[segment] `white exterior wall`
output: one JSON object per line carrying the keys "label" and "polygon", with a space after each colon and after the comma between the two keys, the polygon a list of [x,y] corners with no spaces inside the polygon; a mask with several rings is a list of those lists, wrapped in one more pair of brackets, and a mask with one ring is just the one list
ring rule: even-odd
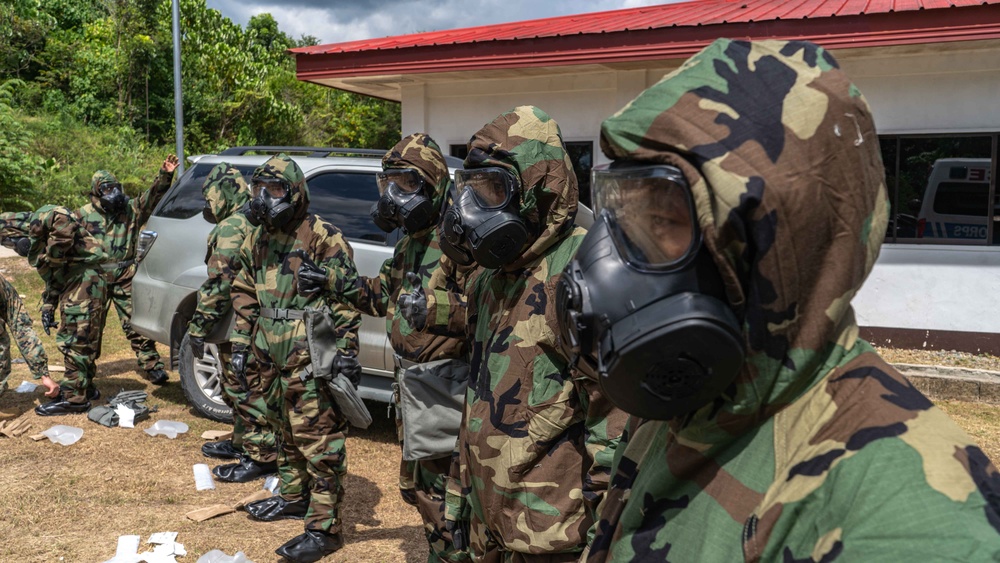
{"label": "white exterior wall", "polygon": [[[939,50],[933,46],[906,47],[887,55],[871,50],[835,53],[842,66],[865,95],[874,111],[878,131],[883,134],[1000,132],[1000,44],[989,42]],[[506,109],[530,103],[544,109],[558,121],[566,141],[595,141],[595,164],[606,162],[598,144],[600,123],[669,71],[670,67],[651,63],[648,70],[611,70],[498,80],[473,79],[402,86],[402,134],[426,130],[447,152],[449,144],[464,144],[474,132]],[[871,277],[853,301],[861,326],[1000,333],[1000,251],[1000,247],[909,245],[884,245]]]}

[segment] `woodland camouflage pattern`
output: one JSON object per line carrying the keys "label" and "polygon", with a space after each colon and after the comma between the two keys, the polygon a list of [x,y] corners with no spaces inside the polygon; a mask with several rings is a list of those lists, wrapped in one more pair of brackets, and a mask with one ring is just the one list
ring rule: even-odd
{"label": "woodland camouflage pattern", "polygon": [[[240,266],[239,253],[243,241],[254,228],[240,209],[249,199],[250,191],[239,170],[226,163],[220,163],[211,170],[206,178],[203,193],[217,221],[208,237],[206,259],[208,277],[199,290],[197,308],[188,326],[189,335],[205,338],[232,306],[231,292],[232,284]],[[255,362],[250,362],[246,373],[249,390],[245,391],[230,369],[231,347],[230,343],[220,343],[219,347],[224,399],[234,411],[232,443],[234,447],[243,449],[251,459],[265,464],[275,460],[275,439],[267,422],[266,407]]]}
{"label": "woodland camouflage pattern", "polygon": [[630,420],[616,455],[612,481],[589,560],[807,561],[1000,560],[1000,474],[973,441],[860,338],[850,302],[874,264],[887,226],[888,208],[879,144],[868,104],[827,51],[806,42],[742,42],[719,39],[603,123],[601,147],[610,158],[672,163],[682,169],[692,187],[704,240],[726,281],[730,304],[743,319],[748,358],[737,380],[722,396],[687,419],[668,422]]}
{"label": "woodland camouflage pattern", "polygon": [[301,170],[289,157],[281,153],[254,171],[254,176],[283,178],[290,183],[295,216],[282,230],[254,229],[240,248],[240,266],[233,292],[233,305],[237,314],[232,343],[250,345],[259,367],[271,424],[281,444],[277,457],[283,498],[292,501],[309,498],[310,504],[305,520],[306,529],[334,533],[340,532],[339,506],[343,497],[342,482],[347,470],[346,444],[347,422],[334,406],[329,396],[313,378],[301,382],[298,374],[311,363],[304,321],[260,317],[260,308],[298,309],[329,307],[339,330],[336,347],[344,353],[357,355],[361,316],[347,305],[329,298],[325,291],[303,296],[297,293],[296,272],[303,260],[292,252],[301,251],[330,273],[355,269],[352,250],[338,228],[308,211],[309,191]]}
{"label": "woodland camouflage pattern", "polygon": [[[396,245],[393,257],[385,261],[377,278],[364,278],[354,272],[335,279],[337,287],[332,288],[360,312],[378,317],[385,317],[391,345],[395,353],[417,364],[446,359],[466,359],[467,353],[464,338],[438,335],[413,329],[395,307],[400,293],[412,293],[416,288],[406,276],[411,271],[419,276],[421,285],[458,295],[463,294],[467,279],[476,269],[458,266],[444,256],[440,248],[437,226],[441,209],[452,181],[444,157],[435,141],[427,135],[418,133],[406,137],[383,156],[382,169],[416,169],[429,187],[425,193],[431,198],[435,212],[428,228],[402,237]],[[425,533],[431,549],[430,561],[462,561],[467,559],[465,552],[455,550],[451,544],[450,533],[444,529],[444,508],[445,484],[451,461],[447,459],[435,459],[416,462],[400,461],[400,488],[406,502],[416,505],[424,521]],[[402,443],[403,433],[398,393],[394,395],[398,438]]]}
{"label": "woodland camouflage pattern", "polygon": [[[60,307],[59,315],[61,322],[56,338],[57,345],[65,357],[66,379],[62,384],[70,399],[80,402],[86,401],[83,394],[96,372],[93,361],[99,353],[100,334],[97,323],[91,322],[99,310],[106,285],[98,266],[106,257],[103,248],[81,225],[72,211],[62,206],[46,205],[34,212],[7,213],[0,217],[4,224],[3,236],[28,236],[31,243],[27,258],[45,282],[42,298],[42,309]],[[82,391],[76,393],[77,385]]]}
{"label": "woodland camouflage pattern", "polygon": [[11,372],[11,337],[12,335],[35,380],[49,374],[47,355],[40,340],[32,328],[32,322],[26,311],[17,290],[2,276],[0,276],[0,396],[8,387],[8,379]]}
{"label": "woodland camouflage pattern", "polygon": [[[520,256],[501,270],[486,270],[471,286],[467,319],[472,342],[471,373],[460,441],[459,468],[451,476],[461,480],[461,489],[449,482],[448,519],[470,519],[472,556],[478,559],[513,561],[540,559],[547,561],[576,561],[589,541],[597,506],[606,491],[614,447],[626,416],[603,397],[595,383],[572,374],[556,338],[555,289],[561,273],[581,243],[585,230],[574,226],[579,190],[557,123],[537,107],[521,106],[499,116],[472,137],[464,167],[502,166],[521,178],[520,213],[528,225],[529,237]],[[428,322],[442,322],[466,312],[462,303],[436,300],[438,310],[430,313]]]}
{"label": "woodland camouflage pattern", "polygon": [[[152,186],[137,197],[130,199],[124,211],[117,216],[108,217],[100,204],[99,185],[104,182],[118,182],[110,172],[101,170],[94,173],[91,180],[90,202],[75,212],[75,218],[98,244],[91,252],[104,252],[105,260],[101,268],[88,271],[84,278],[76,280],[77,286],[64,300],[64,315],[76,317],[81,326],[89,326],[91,330],[69,334],[60,329],[60,336],[68,348],[79,348],[73,353],[83,357],[74,359],[74,363],[82,366],[89,363],[87,378],[93,378],[93,362],[100,354],[100,342],[109,308],[114,305],[125,333],[137,358],[138,368],[147,371],[164,368],[153,341],[139,335],[131,327],[131,286],[136,267],[134,263],[139,232],[171,184],[173,174],[161,168]],[[125,261],[133,263],[118,268],[106,269],[109,265]],[[78,341],[84,338],[92,339],[87,345]],[[67,380],[72,375],[67,365]]]}

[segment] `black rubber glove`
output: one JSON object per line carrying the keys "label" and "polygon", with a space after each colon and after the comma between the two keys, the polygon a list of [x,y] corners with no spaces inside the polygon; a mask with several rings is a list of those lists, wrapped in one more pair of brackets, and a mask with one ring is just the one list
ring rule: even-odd
{"label": "black rubber glove", "polygon": [[30,240],[26,237],[22,237],[15,240],[14,248],[17,254],[23,257],[27,257],[31,245]]}
{"label": "black rubber glove", "polygon": [[463,551],[469,548],[469,520],[464,520],[460,521],[446,520],[445,522],[447,531],[451,534],[454,547],[458,550]]}
{"label": "black rubber glove", "polygon": [[356,356],[344,355],[338,352],[335,356],[333,366],[334,372],[344,374],[356,389],[360,386],[362,368]]}
{"label": "black rubber glove", "polygon": [[241,387],[244,392],[249,392],[249,385],[247,379],[247,368],[250,358],[250,353],[246,345],[234,345],[233,350],[231,355],[230,368]]}
{"label": "black rubber glove", "polygon": [[42,307],[41,316],[41,323],[43,329],[47,335],[51,335],[50,329],[59,327],[55,320],[54,307],[50,305],[47,305]]}
{"label": "black rubber glove", "polygon": [[297,290],[300,295],[309,295],[322,290],[327,286],[328,280],[328,276],[325,270],[317,265],[310,257],[300,250],[295,253],[301,258],[301,264],[297,271]]}
{"label": "black rubber glove", "polygon": [[425,326],[428,313],[426,296],[423,289],[420,277],[416,273],[410,272],[406,274],[412,286],[416,288],[412,293],[401,293],[398,298],[397,305],[403,318],[414,328],[421,331]]}
{"label": "black rubber glove", "polygon": [[203,359],[204,355],[205,341],[203,337],[189,336],[189,342],[191,350],[195,358],[199,359]]}

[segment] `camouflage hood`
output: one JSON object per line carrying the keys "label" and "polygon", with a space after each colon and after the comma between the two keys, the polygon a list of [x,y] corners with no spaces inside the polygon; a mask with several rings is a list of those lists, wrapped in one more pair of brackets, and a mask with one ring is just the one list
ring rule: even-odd
{"label": "camouflage hood", "polygon": [[691,185],[705,244],[721,271],[731,306],[743,320],[747,358],[737,382],[717,403],[698,412],[688,424],[700,441],[713,441],[713,424],[736,434],[787,405],[850,356],[858,332],[850,302],[873,266],[887,225],[888,205],[878,141],[869,105],[827,51],[810,43],[770,41],[756,43],[717,40],[602,124],[601,146],[607,157],[670,163],[681,168]]}
{"label": "camouflage hood", "polygon": [[255,169],[253,173],[253,177],[271,177],[285,179],[291,186],[291,199],[294,210],[294,218],[286,226],[286,230],[296,228],[299,222],[307,215],[310,201],[309,191],[302,170],[290,157],[282,153],[272,157],[263,164]]}
{"label": "camouflage hood", "polygon": [[228,163],[222,162],[215,166],[206,178],[203,190],[203,194],[217,220],[221,221],[235,213],[249,200],[250,193],[249,188],[241,173],[234,167]]}
{"label": "camouflage hood", "polygon": [[89,196],[92,204],[103,214],[104,210],[101,204],[100,195],[98,188],[100,184],[108,182],[116,183],[119,182],[116,176],[110,172],[105,170],[97,170],[92,176]]}
{"label": "camouflage hood", "polygon": [[533,106],[520,106],[502,114],[473,135],[469,143],[469,153],[464,162],[466,168],[498,166],[508,169],[521,179],[520,215],[526,222],[528,233],[525,249],[515,261],[503,268],[509,271],[519,269],[543,256],[546,250],[572,231],[578,203],[578,185],[569,156],[565,149],[558,124],[542,110]]}
{"label": "camouflage hood", "polygon": [[[439,220],[440,211],[452,181],[445,159],[438,144],[428,135],[421,133],[415,133],[404,138],[385,154],[382,160],[383,170],[412,168],[418,171],[429,187],[427,195],[431,198],[434,210],[432,218],[432,225],[436,226]],[[428,231],[420,233],[414,233],[413,236],[419,237]]]}

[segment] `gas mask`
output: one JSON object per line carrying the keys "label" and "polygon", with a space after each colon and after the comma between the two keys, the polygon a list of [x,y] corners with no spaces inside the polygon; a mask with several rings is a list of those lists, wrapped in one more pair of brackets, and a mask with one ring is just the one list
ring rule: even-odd
{"label": "gas mask", "polygon": [[129,198],[123,191],[120,183],[116,182],[103,182],[98,185],[98,196],[103,210],[109,215],[117,215],[123,212],[128,204]]}
{"label": "gas mask", "polygon": [[294,209],[291,198],[291,186],[285,179],[266,176],[264,177],[253,177],[251,181],[251,191],[253,196],[248,206],[247,218],[254,225],[264,224],[272,230],[280,229],[288,223],[294,215]]}
{"label": "gas mask", "polygon": [[209,224],[217,224],[218,220],[214,213],[210,204],[207,200],[202,212],[203,217]]}
{"label": "gas mask", "polygon": [[442,250],[452,259],[462,265],[469,265],[474,261],[485,268],[494,269],[509,263],[519,256],[528,236],[527,227],[519,215],[518,178],[501,166],[455,171],[455,187],[457,194],[442,220],[443,243]]}
{"label": "gas mask", "polygon": [[622,410],[645,419],[666,420],[682,416],[708,404],[732,383],[744,363],[744,347],[740,322],[726,302],[722,277],[702,242],[690,189],[680,170],[672,166],[617,163],[611,167],[592,171],[593,200],[599,215],[560,280],[555,294],[561,344],[581,372],[597,379],[606,397]]}
{"label": "gas mask", "polygon": [[426,196],[425,181],[415,169],[390,169],[376,174],[376,180],[381,198],[373,205],[370,213],[373,221],[377,227],[386,232],[390,232],[401,226],[406,233],[415,233],[432,226],[434,211],[433,201]]}

